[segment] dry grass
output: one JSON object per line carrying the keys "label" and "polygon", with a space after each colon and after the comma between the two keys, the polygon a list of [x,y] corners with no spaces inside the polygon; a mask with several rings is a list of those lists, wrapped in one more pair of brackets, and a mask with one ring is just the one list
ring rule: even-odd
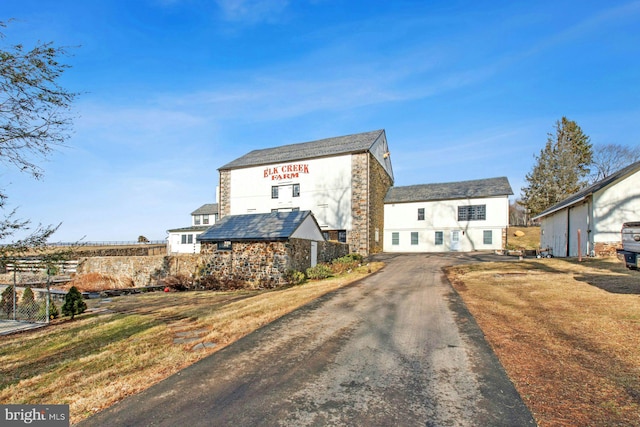
{"label": "dry grass", "polygon": [[[540,248],[540,227],[533,227],[509,227],[507,239],[509,248],[533,250]],[[516,231],[520,231],[525,234],[521,236],[515,236]]]}
{"label": "dry grass", "polygon": [[67,290],[74,286],[81,292],[98,292],[110,289],[120,289],[133,288],[134,284],[132,279],[124,276],[116,277],[95,272],[91,272],[80,275],[77,275],[68,283],[63,286],[57,286],[57,288]]}
{"label": "dry grass", "polygon": [[452,267],[447,272],[450,279],[479,324],[519,392],[541,426],[587,426],[640,425],[640,273],[627,271],[617,258],[605,259],[588,259],[581,263],[564,259],[525,260],[521,262],[493,263]]}
{"label": "dry grass", "polygon": [[[284,289],[267,291],[156,293],[114,298],[109,302],[99,304],[99,310],[79,317],[74,321],[61,321],[47,328],[15,335],[0,337],[0,403],[58,403],[70,405],[72,424],[77,422],[127,396],[141,391],[185,367],[222,348],[264,325],[326,293],[351,283],[382,267],[382,263],[373,263],[368,267],[362,267],[347,275]],[[177,332],[202,331],[199,341],[183,344],[174,344]],[[216,343],[216,348],[192,351],[192,347],[199,342]]]}

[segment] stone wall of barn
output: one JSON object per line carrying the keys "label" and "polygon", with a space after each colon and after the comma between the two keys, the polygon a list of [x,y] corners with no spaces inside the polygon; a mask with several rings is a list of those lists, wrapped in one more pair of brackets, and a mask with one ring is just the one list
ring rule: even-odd
{"label": "stone wall of barn", "polygon": [[[286,242],[233,242],[231,250],[218,250],[216,244],[210,243],[202,243],[200,256],[202,257],[203,274],[230,278],[243,281],[251,288],[271,288],[287,284],[287,273],[291,270],[304,271],[311,266],[311,241],[304,239],[291,239]],[[349,251],[349,245],[337,242],[318,242],[318,262],[329,262],[334,259],[347,255]]]}
{"label": "stone wall of barn", "polygon": [[230,214],[230,207],[231,185],[231,170],[221,170],[219,173],[219,192],[220,190],[219,199],[219,220],[226,216]]}
{"label": "stone wall of barn", "polygon": [[384,197],[393,182],[382,166],[370,152],[352,155],[352,229],[347,237],[351,252],[358,253],[364,257],[374,253],[382,252],[383,248],[384,214]]}

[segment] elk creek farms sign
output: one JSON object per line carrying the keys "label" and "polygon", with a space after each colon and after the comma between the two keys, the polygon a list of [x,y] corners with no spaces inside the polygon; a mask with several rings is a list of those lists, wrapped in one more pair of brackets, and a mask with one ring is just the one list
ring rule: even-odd
{"label": "elk creek farms sign", "polygon": [[265,168],[264,171],[264,178],[269,178],[273,181],[277,181],[282,180],[298,178],[300,174],[309,174],[309,165],[305,163],[299,163],[295,164],[289,164]]}

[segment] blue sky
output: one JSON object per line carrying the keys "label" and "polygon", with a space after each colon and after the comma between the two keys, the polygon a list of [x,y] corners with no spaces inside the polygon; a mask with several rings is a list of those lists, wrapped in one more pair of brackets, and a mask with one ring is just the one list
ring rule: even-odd
{"label": "blue sky", "polygon": [[595,144],[615,143],[631,146],[640,145],[640,1],[503,1],[209,0],[93,0],[2,0],[0,20],[17,19],[4,30],[6,43],[32,45],[38,40],[74,47],[61,83],[68,89],[82,93],[74,104],[74,132],[67,145],[40,163],[46,176],[38,182],[5,166],[0,172],[1,185],[9,196],[7,205],[34,224],[62,224],[52,241],[136,240],[140,234],[157,241],[165,238],[167,229],[190,225],[190,211],[214,201],[219,167],[251,150],[385,128],[397,186],[507,176],[516,196],[556,120],[564,116],[576,121]]}

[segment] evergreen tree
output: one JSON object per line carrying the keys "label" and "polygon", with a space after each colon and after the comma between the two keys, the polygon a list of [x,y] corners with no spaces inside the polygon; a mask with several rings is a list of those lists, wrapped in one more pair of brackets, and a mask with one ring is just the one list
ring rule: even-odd
{"label": "evergreen tree", "polygon": [[35,301],[35,297],[33,291],[28,285],[23,292],[21,299],[20,297],[19,311],[21,318],[31,320],[35,319],[37,315],[38,309],[38,305]]}
{"label": "evergreen tree", "polygon": [[555,125],[555,134],[550,133],[544,147],[536,157],[536,162],[531,172],[526,175],[527,186],[522,188],[522,203],[529,211],[532,217],[536,215],[571,195],[585,188],[593,153],[590,139],[575,122],[563,117]]}
{"label": "evergreen tree", "polygon": [[65,301],[62,307],[62,314],[66,316],[70,316],[72,321],[74,319],[75,315],[83,313],[86,310],[87,306],[83,299],[82,295],[76,287],[72,286],[69,291],[65,296]]}
{"label": "evergreen tree", "polygon": [[13,289],[14,289],[12,285],[10,285],[2,292],[0,305],[1,307],[2,313],[6,319],[12,318],[13,311],[14,305]]}

